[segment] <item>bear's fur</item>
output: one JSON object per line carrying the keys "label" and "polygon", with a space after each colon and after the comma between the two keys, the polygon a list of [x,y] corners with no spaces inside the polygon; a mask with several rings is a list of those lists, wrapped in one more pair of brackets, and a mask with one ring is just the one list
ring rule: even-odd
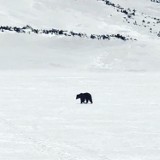
{"label": "bear's fur", "polygon": [[86,104],[90,101],[90,103],[93,103],[91,94],[89,93],[81,93],[77,95],[76,98],[76,99],[80,99],[81,104],[83,103],[87,103]]}

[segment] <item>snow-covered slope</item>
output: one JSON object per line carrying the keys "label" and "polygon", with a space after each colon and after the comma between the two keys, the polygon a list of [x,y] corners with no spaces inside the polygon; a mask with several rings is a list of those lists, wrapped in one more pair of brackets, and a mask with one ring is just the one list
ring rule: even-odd
{"label": "snow-covered slope", "polygon": [[160,39],[157,35],[160,27],[159,19],[160,15],[160,7],[159,3],[154,3],[149,0],[134,1],[118,0],[106,1],[108,0],[66,0],[22,0],[20,1],[16,0],[12,1],[8,0],[0,0],[0,26],[15,26],[22,27],[28,25],[40,29],[50,29],[55,28],[61,30],[72,31],[88,34],[121,34],[125,36],[129,36],[137,41],[132,40],[128,42],[121,42],[120,40],[114,39],[102,41],[94,40],[82,39],[79,37],[68,37],[53,35],[35,35],[31,33],[31,35],[23,34],[19,35],[9,31],[1,32],[0,40],[1,42],[0,53],[1,69],[6,68],[45,68],[51,68],[63,66],[72,68],[76,66],[84,69],[123,70],[141,71],[154,70],[159,70],[160,58],[159,54],[160,52],[159,43]]}
{"label": "snow-covered slope", "polygon": [[[160,71],[160,37],[157,36],[160,29],[160,25],[159,21],[160,15],[160,3],[157,3],[152,0],[80,0],[0,0],[0,160],[160,160],[160,127],[159,123],[160,107],[160,83],[160,74],[152,71]],[[90,92],[93,97],[93,105],[80,105],[76,99],[76,95],[82,92]],[[117,35],[110,38],[99,38],[103,35]],[[120,35],[133,39],[123,40]],[[47,34],[52,30],[57,32]],[[100,36],[93,38],[95,34]]]}
{"label": "snow-covered slope", "polygon": [[139,41],[132,42],[128,41],[114,40],[109,41],[97,40],[91,40],[83,39],[68,37],[53,37],[32,35],[3,33],[0,37],[0,41],[1,45],[0,50],[0,70],[6,69],[9,70],[17,69],[15,70],[28,69],[48,69],[52,70],[63,69],[67,68],[73,70],[77,70],[104,71],[158,71],[160,62],[159,49],[159,42],[153,39],[151,44],[150,41],[139,42]]}
{"label": "snow-covered slope", "polygon": [[[28,0],[17,1],[19,0],[12,1],[6,0],[8,1],[1,0],[0,13],[1,25],[22,26],[26,25],[30,25],[34,27],[43,28],[53,28],[70,30],[74,30],[78,32],[82,32],[99,34],[114,33],[124,33],[129,34],[135,37],[143,36],[145,34],[149,35],[156,34],[159,30],[160,24],[160,17],[159,13],[160,5],[149,0],[144,0],[136,2],[123,0],[115,0],[111,1],[103,0],[71,0],[67,1],[59,0],[60,1],[54,0]],[[129,13],[133,13],[133,10],[135,10],[135,15],[130,18],[128,16],[124,11],[122,14],[121,10],[126,11]],[[150,34],[150,29],[151,28],[154,30],[151,30],[154,33]],[[155,18],[159,19],[159,20],[153,19]],[[134,25],[135,22],[138,25]],[[158,24],[156,23],[158,20]],[[145,22],[142,21],[145,20]]]}
{"label": "snow-covered slope", "polygon": [[91,39],[79,37],[59,35],[53,34],[37,34],[33,33],[28,30],[27,34],[17,34],[17,32],[1,30],[0,37],[1,44],[0,51],[0,62],[1,69],[12,68],[12,69],[43,68],[53,68],[62,67],[77,68],[95,70],[114,70],[122,71],[126,70],[131,71],[142,71],[159,70],[160,58],[159,54],[160,50],[159,43],[160,39],[157,35],[159,31],[160,25],[159,21],[160,13],[159,11],[160,7],[159,3],[154,3],[149,0],[136,1],[116,0],[111,1],[103,0],[71,0],[67,1],[59,0],[24,0],[20,1],[0,0],[0,25],[3,26],[21,27],[29,25],[40,30],[43,29],[50,29],[55,28],[59,30],[79,32],[89,35],[94,34],[106,35],[107,34],[119,34],[130,37],[137,40],[122,41],[115,38],[98,41],[97,39]]}

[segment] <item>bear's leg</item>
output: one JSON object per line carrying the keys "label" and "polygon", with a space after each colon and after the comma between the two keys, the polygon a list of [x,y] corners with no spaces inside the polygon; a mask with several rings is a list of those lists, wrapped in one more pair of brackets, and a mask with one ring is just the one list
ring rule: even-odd
{"label": "bear's leg", "polygon": [[92,104],[93,103],[92,98],[91,96],[89,100]]}
{"label": "bear's leg", "polygon": [[84,99],[82,97],[81,100],[81,104],[84,103]]}
{"label": "bear's leg", "polygon": [[86,99],[86,105],[88,103],[88,99]]}

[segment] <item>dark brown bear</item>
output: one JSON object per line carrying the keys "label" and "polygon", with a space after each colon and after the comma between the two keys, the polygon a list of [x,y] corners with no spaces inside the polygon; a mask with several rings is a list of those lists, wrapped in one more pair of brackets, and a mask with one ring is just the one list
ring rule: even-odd
{"label": "dark brown bear", "polygon": [[88,102],[93,103],[91,94],[89,93],[81,93],[77,95],[76,98],[76,99],[80,99],[81,104],[84,103],[86,103],[87,105]]}

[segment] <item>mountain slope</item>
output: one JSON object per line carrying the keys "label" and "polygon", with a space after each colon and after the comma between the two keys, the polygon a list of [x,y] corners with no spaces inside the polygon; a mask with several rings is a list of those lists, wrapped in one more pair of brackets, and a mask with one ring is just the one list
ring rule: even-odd
{"label": "mountain slope", "polygon": [[[111,1],[103,0],[71,0],[67,1],[59,0],[26,0],[18,1],[0,0],[0,25],[3,26],[22,27],[27,25],[40,30],[48,30],[54,28],[68,32],[73,31],[77,33],[83,33],[87,35],[96,34],[102,35],[111,34],[118,34],[128,36],[138,41],[122,41],[115,39],[100,41],[96,39],[88,39],[75,36],[69,37],[71,36],[64,37],[63,35],[41,34],[16,34],[13,32],[6,31],[1,33],[0,39],[1,43],[0,54],[1,57],[0,62],[1,69],[25,69],[29,68],[38,69],[48,68],[52,69],[63,68],[77,69],[76,68],[88,70],[119,71],[157,71],[160,67],[160,50],[159,43],[160,39],[157,35],[159,30],[160,23],[159,22],[160,12],[159,14],[160,5],[149,0],[136,1],[116,0]],[[25,32],[30,33],[30,29]]]}
{"label": "mountain slope", "polygon": [[[159,28],[159,4],[150,0],[108,0],[13,0],[0,0],[0,160],[160,160],[160,127],[159,122],[160,118],[160,97],[160,74],[154,71],[160,71],[160,37],[157,36]],[[87,92],[92,94],[93,100],[93,104],[80,104],[80,101],[76,100],[76,94]],[[131,37],[132,39],[125,40],[115,37],[110,38],[113,35],[122,35]],[[110,37],[105,39],[98,36],[93,38],[96,35],[110,35]]]}
{"label": "mountain slope", "polygon": [[[73,0],[66,1],[60,0],[59,1],[53,0],[31,0],[29,1],[23,0],[20,2],[17,0],[13,2],[11,1],[5,1],[1,0],[0,3],[4,5],[0,5],[1,14],[0,12],[1,25],[22,26],[26,25],[30,25],[37,28],[51,28],[64,29],[72,31],[73,30],[77,32],[83,32],[91,34],[105,34],[126,33],[131,35],[137,37],[144,35],[150,35],[150,28],[152,28],[153,34],[157,34],[159,30],[160,24],[155,22],[159,22],[160,18],[160,14],[159,12],[160,6],[155,3],[153,3],[149,0],[144,0],[136,3],[130,0],[129,1],[123,0],[122,1],[116,0],[112,1],[104,0],[77,0],[79,1]],[[129,19],[125,20],[128,16],[120,11],[122,10],[117,8],[123,8],[126,12],[129,8],[131,13],[135,10],[135,16],[133,16]],[[113,5],[106,5],[106,1],[109,4],[113,4],[117,7],[113,7]],[[137,22],[137,26],[133,25]],[[157,20],[153,19],[157,17]],[[145,20],[145,22],[142,21]]]}

